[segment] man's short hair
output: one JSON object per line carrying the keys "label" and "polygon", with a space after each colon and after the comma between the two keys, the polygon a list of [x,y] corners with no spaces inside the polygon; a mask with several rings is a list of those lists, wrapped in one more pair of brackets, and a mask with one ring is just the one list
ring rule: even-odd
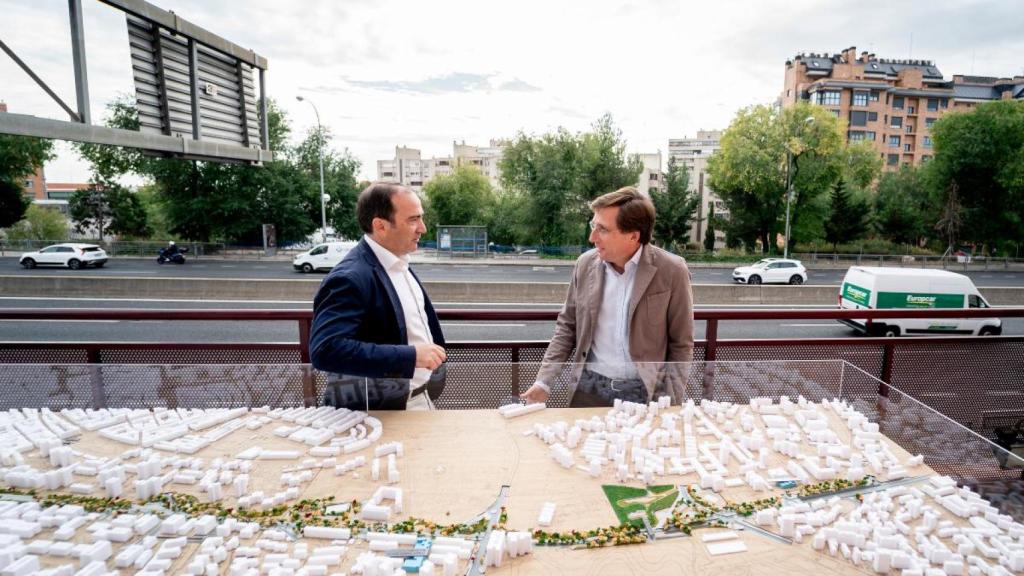
{"label": "man's short hair", "polygon": [[635,187],[627,186],[600,196],[590,203],[590,208],[595,211],[602,208],[619,207],[619,211],[616,219],[616,227],[623,232],[640,232],[640,244],[648,244],[651,240],[655,219],[655,208],[649,197],[639,192]]}
{"label": "man's short hair", "polygon": [[394,223],[394,208],[392,198],[396,193],[409,191],[404,187],[396,183],[374,182],[365,188],[358,197],[356,209],[358,222],[361,229],[367,234],[373,234],[373,220],[378,217]]}

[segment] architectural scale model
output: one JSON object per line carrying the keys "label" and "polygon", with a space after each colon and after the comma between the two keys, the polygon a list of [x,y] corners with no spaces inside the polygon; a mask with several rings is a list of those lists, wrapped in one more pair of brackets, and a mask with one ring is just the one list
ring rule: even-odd
{"label": "architectural scale model", "polygon": [[[667,397],[646,405],[618,403],[611,409],[554,409],[536,406],[483,411],[365,413],[331,408],[20,410],[0,412],[0,478],[6,487],[0,497],[0,574],[290,574],[313,575],[346,574],[585,573],[621,544],[637,544],[664,558],[686,558],[694,573],[718,565],[725,571],[772,572],[771,555],[783,549],[794,572],[827,562],[833,572],[935,576],[1024,574],[1024,526],[970,490],[943,476],[884,436],[878,425],[845,401],[782,398],[755,398],[744,404],[704,401],[670,407]],[[628,547],[614,550],[624,562],[638,561]]]}

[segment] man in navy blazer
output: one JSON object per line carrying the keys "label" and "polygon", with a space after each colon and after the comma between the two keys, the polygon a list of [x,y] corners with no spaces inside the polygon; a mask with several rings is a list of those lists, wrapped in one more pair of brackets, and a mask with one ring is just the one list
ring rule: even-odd
{"label": "man in navy blazer", "polygon": [[357,204],[357,215],[364,237],[325,278],[314,299],[314,315],[310,338],[310,355],[314,367],[331,373],[324,399],[325,404],[361,410],[432,408],[430,400],[438,398],[444,385],[444,339],[436,313],[419,280],[408,266],[408,255],[416,250],[419,238],[425,231],[421,202],[414,192],[398,184],[374,183],[361,192]]}

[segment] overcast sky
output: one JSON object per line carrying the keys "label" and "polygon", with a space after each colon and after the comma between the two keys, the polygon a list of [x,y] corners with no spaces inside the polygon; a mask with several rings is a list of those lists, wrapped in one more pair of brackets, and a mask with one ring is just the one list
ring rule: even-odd
{"label": "overcast sky", "polygon": [[[626,2],[545,0],[436,1],[386,0],[246,0],[158,0],[153,3],[269,59],[268,92],[287,112],[296,138],[316,124],[312,108],[294,98],[301,93],[317,104],[323,123],[333,131],[336,149],[346,148],[362,162],[361,177],[376,178],[376,160],[393,157],[396,144],[420,148],[425,157],[451,155],[453,140],[485,146],[491,138],[543,133],[561,126],[573,131],[584,130],[603,113],[611,113],[633,152],[667,152],[668,139],[694,135],[698,129],[726,128],[738,108],[773,102],[782,89],[784,61],[799,52],[837,52],[852,45],[885,58],[932,59],[947,79],[954,74],[1001,76],[1024,75],[1024,3],[1020,1],[768,0],[690,2],[659,0]],[[75,103],[66,0],[0,0],[0,37],[71,105]],[[125,21],[121,12],[93,0],[83,0],[93,119],[104,118],[104,105],[118,94],[132,93]],[[62,119],[61,111],[7,56],[0,52],[0,97],[12,111]],[[48,181],[86,181],[89,169],[63,144],[58,159],[47,165]]]}

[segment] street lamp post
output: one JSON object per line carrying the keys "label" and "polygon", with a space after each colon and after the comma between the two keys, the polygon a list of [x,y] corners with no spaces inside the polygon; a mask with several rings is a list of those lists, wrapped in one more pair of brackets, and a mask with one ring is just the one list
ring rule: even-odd
{"label": "street lamp post", "polygon": [[323,144],[324,146],[322,126],[317,108],[311,100],[306,99],[299,94],[296,98],[300,102],[304,101],[309,103],[313,108],[317,119],[318,129],[319,147],[320,193],[321,205],[322,227],[322,241],[327,242],[326,230],[327,226],[326,221],[326,200],[327,196],[324,189]]}
{"label": "street lamp post", "polygon": [[[790,237],[790,209],[793,193],[793,179],[792,174],[795,162],[799,154],[794,155],[788,144],[786,145],[787,159],[786,215],[785,225],[784,258],[788,259],[788,249]],[[802,122],[805,125],[814,123],[814,116],[809,116]]]}

